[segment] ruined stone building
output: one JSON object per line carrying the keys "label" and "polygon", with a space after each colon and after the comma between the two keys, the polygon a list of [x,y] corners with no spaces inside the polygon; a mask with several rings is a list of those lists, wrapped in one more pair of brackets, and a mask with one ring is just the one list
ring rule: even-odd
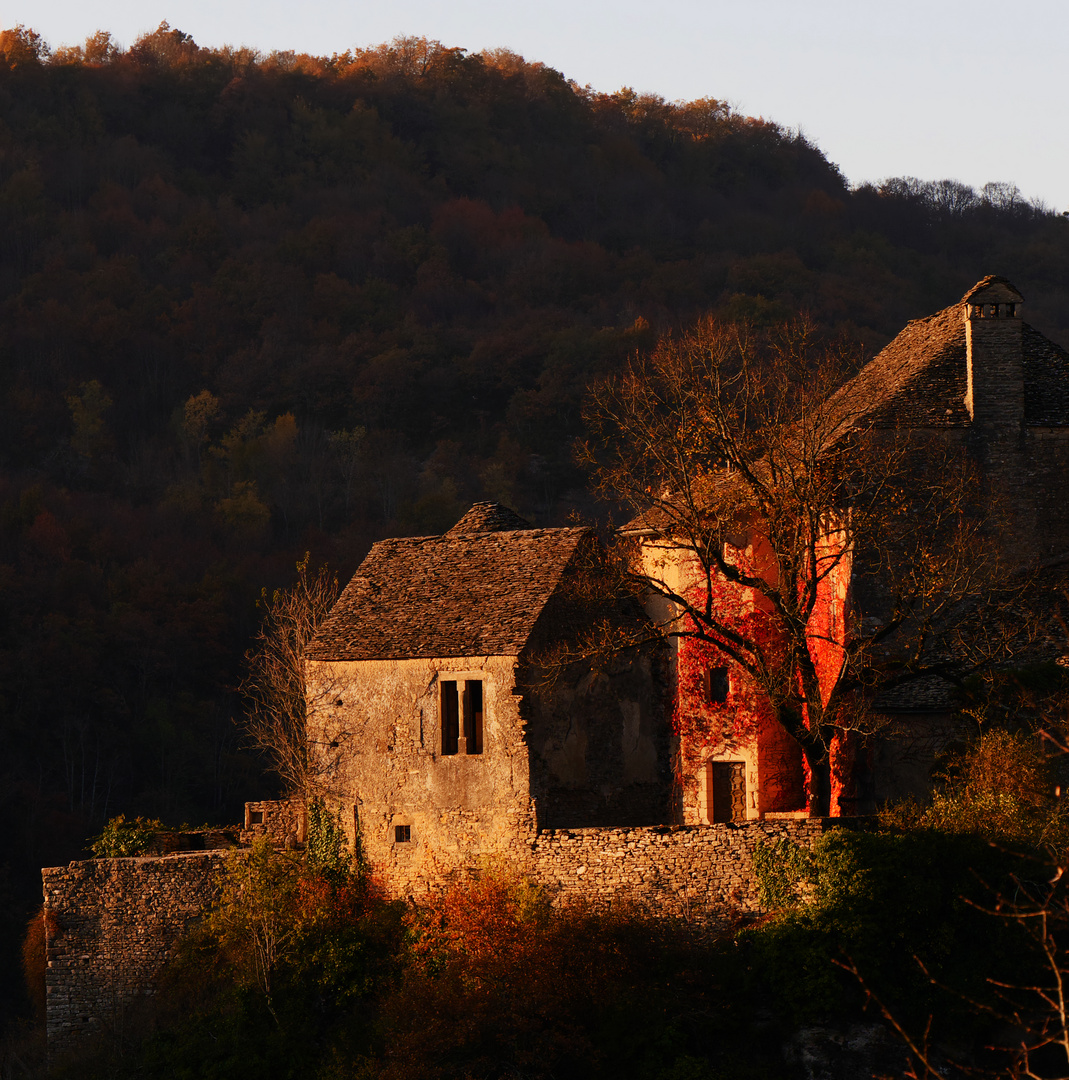
{"label": "ruined stone building", "polygon": [[[446,535],[385,540],[374,545],[308,649],[309,731],[320,770],[318,782],[353,836],[358,827],[365,852],[400,887],[440,877],[475,860],[505,854],[519,841],[547,828],[658,824],[667,820],[671,780],[669,735],[664,722],[664,680],[659,647],[632,649],[597,665],[581,658],[568,664],[554,660],[579,639],[589,618],[587,580],[598,572],[603,549],[588,528],[534,529],[505,507],[477,503]],[[594,613],[622,624],[643,618],[637,606],[624,603]]]}
{"label": "ruined stone building", "polygon": [[[852,424],[874,431],[908,431],[918,444],[964,450],[976,468],[987,513],[1008,567],[1055,566],[1069,556],[1069,354],[1023,321],[1023,296],[1005,279],[987,276],[956,303],[932,316],[911,321],[855,378],[835,392],[828,403]],[[669,639],[674,726],[680,737],[679,760],[683,821],[694,824],[808,814],[804,763],[799,746],[772,717],[766,700],[750,691],[745,672],[711,645],[686,636]],[[927,677],[877,699],[878,709],[893,720],[889,736],[862,750],[844,739],[832,745],[832,815],[872,812],[878,801],[928,789],[928,769],[942,742],[952,705],[950,683]],[[835,518],[825,542],[834,554],[807,631],[810,653],[823,683],[837,677],[856,587],[848,535]],[[676,595],[704,599],[707,590],[701,566],[685,545],[676,545],[655,516],[641,515],[625,529],[638,538],[640,570]],[[715,606],[744,634],[764,633],[762,597],[721,577],[713,582]],[[760,526],[742,531],[736,556],[754,566],[773,566]],[[666,626],[673,616],[661,595],[652,597],[651,619]]]}
{"label": "ruined stone building", "polygon": [[[641,640],[643,621],[664,622],[664,611],[606,597],[596,586],[606,556],[592,529],[535,529],[506,508],[482,502],[443,535],[382,540],[367,555],[308,649],[308,733],[318,789],[393,893],[414,896],[498,861],[556,894],[609,903],[624,895],[655,913],[696,920],[758,906],[752,859],[757,843],[784,840],[807,845],[841,820],[808,816],[798,749],[767,717],[730,662],[685,640],[598,654],[583,648],[589,628]],[[1019,564],[1056,564],[1069,550],[1069,355],[1023,322],[1021,295],[1003,279],[985,278],[956,305],[910,324],[839,393],[858,423],[932,433],[967,450],[981,470],[1008,551]],[[118,1026],[134,1000],[150,993],[176,937],[212,902],[224,862],[221,854],[199,851],[144,858],[93,860],[45,870],[49,1042],[55,1052],[75,1049],[86,1038]],[[833,677],[854,587],[848,557],[824,583],[812,630],[826,645],[820,662]],[[300,842],[304,830],[299,806],[255,803],[246,808],[245,838],[261,834]],[[947,710],[945,695],[928,685],[883,706],[907,721]],[[897,791],[881,775],[877,754],[868,792],[840,790],[832,813],[852,814]],[[661,549],[657,573],[673,575],[680,590],[698,587],[693,566]],[[754,598],[744,590],[719,588],[714,600],[745,620],[754,614]],[[759,564],[762,538],[757,530],[738,541]],[[845,533],[831,529],[828,544],[849,543]]]}

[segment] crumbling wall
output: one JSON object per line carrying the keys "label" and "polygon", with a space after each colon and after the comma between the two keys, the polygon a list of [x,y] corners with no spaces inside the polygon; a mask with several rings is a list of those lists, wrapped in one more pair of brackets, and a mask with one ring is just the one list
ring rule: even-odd
{"label": "crumbling wall", "polygon": [[[460,858],[406,860],[389,851],[375,866],[388,890],[398,897],[440,891],[461,875],[496,869],[523,875],[543,886],[555,899],[584,898],[599,908],[630,903],[650,914],[713,926],[732,911],[755,911],[759,908],[753,858],[758,844],[785,840],[809,848],[826,829],[850,825],[843,819],[802,819],[678,827],[590,828],[528,832],[529,822],[511,822],[513,843],[489,860],[477,849]],[[138,1000],[151,996],[178,939],[212,908],[222,882],[228,854],[217,851],[152,857],[89,860],[43,871],[44,894],[52,928],[46,939],[47,1028],[50,1058],[57,1060],[101,1036],[119,1035]]]}
{"label": "crumbling wall", "polygon": [[227,856],[223,850],[152,857],[113,858],[84,861],[42,870],[45,907],[52,917],[46,940],[46,1021],[50,1057],[57,1059],[97,1037],[119,1032],[135,1001],[156,992],[157,979],[179,937],[209,910],[219,890]]}
{"label": "crumbling wall", "polygon": [[242,844],[248,845],[265,836],[276,846],[296,847],[304,844],[307,839],[307,809],[304,799],[266,800],[245,803],[245,822],[240,834]]}

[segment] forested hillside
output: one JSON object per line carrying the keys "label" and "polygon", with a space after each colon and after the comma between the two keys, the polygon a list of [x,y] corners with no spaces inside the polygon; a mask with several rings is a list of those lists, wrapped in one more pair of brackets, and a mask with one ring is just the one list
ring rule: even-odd
{"label": "forested hillside", "polygon": [[[235,727],[242,656],[256,627],[259,589],[286,583],[304,550],[345,577],[377,536],[442,531],[476,498],[502,500],[542,525],[594,509],[572,456],[585,387],[664,331],[707,311],[765,321],[802,309],[874,351],[910,318],[939,310],[987,272],[1009,276],[1028,298],[1027,318],[1054,339],[1069,344],[1069,222],[1001,183],[976,192],[959,184],[898,179],[851,189],[817,146],[771,122],[738,115],[719,99],[674,104],[628,90],[601,94],[508,52],[475,55],[417,38],[328,58],[204,49],[166,24],[122,52],[102,32],[78,48],[54,51],[24,28],[0,34],[0,803],[8,829],[0,858],[0,935],[13,943],[40,888],[35,868],[78,855],[84,836],[115,812],[227,822],[268,784]],[[7,944],[0,970],[14,970]]]}

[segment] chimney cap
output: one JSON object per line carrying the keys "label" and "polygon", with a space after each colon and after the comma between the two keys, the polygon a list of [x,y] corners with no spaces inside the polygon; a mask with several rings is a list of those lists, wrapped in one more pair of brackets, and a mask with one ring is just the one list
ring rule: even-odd
{"label": "chimney cap", "polygon": [[1014,285],[1004,278],[996,275],[988,275],[971,288],[962,299],[962,303],[971,304],[1009,302],[1018,303],[1023,302],[1024,298]]}

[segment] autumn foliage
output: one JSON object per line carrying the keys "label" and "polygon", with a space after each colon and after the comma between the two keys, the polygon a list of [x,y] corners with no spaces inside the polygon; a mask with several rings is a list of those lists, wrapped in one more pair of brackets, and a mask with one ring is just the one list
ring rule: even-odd
{"label": "autumn foliage", "polygon": [[236,724],[243,661],[260,621],[256,598],[293,583],[293,566],[306,550],[345,579],[372,541],[390,534],[426,534],[448,528],[476,498],[501,500],[543,525],[593,505],[571,451],[587,386],[704,310],[768,321],[800,308],[874,346],[975,279],[978,249],[1026,291],[1035,322],[1055,337],[1064,328],[1063,220],[1005,186],[976,193],[905,180],[851,189],[819,149],[798,133],[729,109],[730,86],[694,102],[581,88],[555,69],[502,50],[480,54],[417,36],[324,57],[199,46],[186,31],[164,24],[124,48],[105,30],[63,48],[22,26],[0,32],[0,374],[0,796],[12,833],[10,871],[2,871],[0,1008],[22,1009],[16,940],[39,898],[39,869],[80,855],[83,841],[113,815],[233,823],[244,799],[271,793]]}

